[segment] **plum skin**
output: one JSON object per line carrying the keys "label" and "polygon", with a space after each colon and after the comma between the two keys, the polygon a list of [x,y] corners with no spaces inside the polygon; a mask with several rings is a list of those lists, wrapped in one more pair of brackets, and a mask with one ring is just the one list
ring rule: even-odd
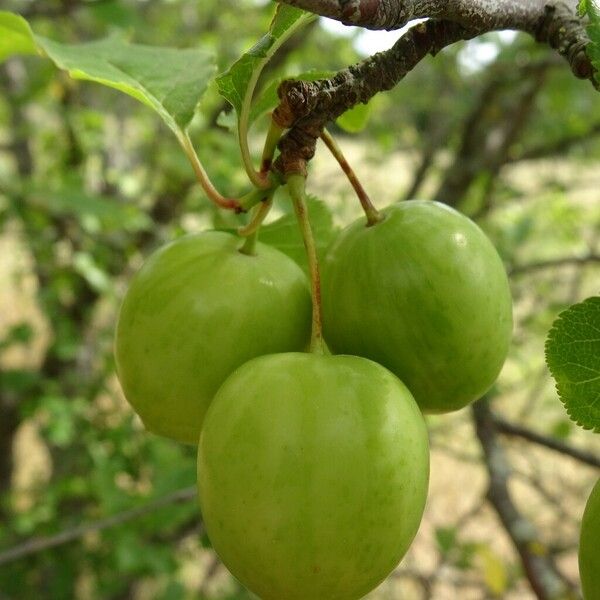
{"label": "plum skin", "polygon": [[507,356],[512,330],[512,302],[507,276],[502,262],[492,243],[476,224],[455,210],[436,202],[406,201],[384,209],[382,221],[368,228],[363,217],[342,231],[327,252],[322,271],[323,327],[326,341],[333,352],[363,356],[380,363],[396,374],[409,388],[424,412],[443,413],[459,409],[482,396],[495,381]]}
{"label": "plum skin", "polygon": [[350,600],[360,598],[378,585],[396,566],[407,551],[418,529],[426,501],[429,470],[428,437],[423,417],[408,389],[391,373],[378,364],[360,357],[286,353],[252,359],[231,375],[217,393],[207,413],[200,439],[198,458],[198,487],[203,519],[214,548],[234,576],[263,600]]}
{"label": "plum skin", "polygon": [[209,231],[199,234],[186,236],[166,245],[151,255],[131,282],[120,309],[115,338],[115,357],[118,376],[126,397],[148,430],[184,443],[197,444],[204,415],[218,387],[233,370],[253,357],[275,352],[304,350],[310,337],[311,303],[308,282],[304,273],[292,260],[274,248],[258,243],[254,257],[239,252],[240,238],[224,232]]}

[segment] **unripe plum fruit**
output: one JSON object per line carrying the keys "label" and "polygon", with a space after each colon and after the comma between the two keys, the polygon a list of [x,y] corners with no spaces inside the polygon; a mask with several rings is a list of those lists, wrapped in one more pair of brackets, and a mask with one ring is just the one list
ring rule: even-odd
{"label": "unripe plum fruit", "polygon": [[150,431],[186,443],[197,443],[204,415],[218,387],[233,370],[253,357],[271,353],[305,349],[310,335],[311,303],[308,282],[304,273],[292,260],[274,248],[258,243],[253,256],[240,253],[240,238],[224,232],[210,231],[181,238],[161,248],[150,257],[132,280],[121,307],[116,331],[115,350],[117,373],[127,399]]}
{"label": "unripe plum fruit", "polygon": [[407,551],[419,527],[427,495],[429,468],[428,436],[421,412],[407,388],[389,370],[361,357],[286,353],[255,358],[235,371],[219,389],[207,413],[200,439],[198,461],[199,496],[204,523],[214,548],[233,575],[263,600],[351,600],[361,598],[388,576]]}
{"label": "unripe plum fruit", "polygon": [[380,363],[397,375],[411,391],[423,411],[441,413],[457,410],[483,395],[495,381],[507,355],[512,332],[512,302],[507,276],[502,262],[492,243],[475,223],[455,210],[436,202],[406,201],[389,207],[383,211],[383,220],[369,227],[363,217],[342,231],[327,252],[322,271],[323,326],[326,341],[333,352],[362,356]]}

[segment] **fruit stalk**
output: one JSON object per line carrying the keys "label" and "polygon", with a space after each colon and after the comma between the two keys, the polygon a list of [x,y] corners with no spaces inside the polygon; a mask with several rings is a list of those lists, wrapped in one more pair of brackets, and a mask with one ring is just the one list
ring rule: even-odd
{"label": "fruit stalk", "polygon": [[237,229],[239,235],[246,238],[244,243],[239,252],[249,255],[254,255],[256,243],[258,236],[258,232],[261,226],[272,207],[273,193],[265,196],[261,203],[253,207],[251,218],[248,224]]}
{"label": "fruit stalk", "polygon": [[305,176],[297,174],[293,174],[287,177],[288,188],[294,207],[302,235],[305,248],[307,254],[311,287],[312,305],[312,322],[310,352],[324,354],[324,344],[322,330],[321,303],[321,293],[320,274],[316,247],[307,209],[305,197]]}
{"label": "fruit stalk", "polygon": [[265,141],[261,161],[261,168],[260,173],[262,177],[266,177],[271,167],[273,157],[278,143],[284,130],[282,127],[277,124],[273,118],[271,118],[270,125]]}
{"label": "fruit stalk", "polygon": [[331,134],[325,128],[320,136],[337,161],[344,172],[355,191],[367,218],[367,224],[370,226],[375,224],[382,220],[382,216],[372,203],[367,193],[358,179],[354,171],[346,159],[341,149]]}

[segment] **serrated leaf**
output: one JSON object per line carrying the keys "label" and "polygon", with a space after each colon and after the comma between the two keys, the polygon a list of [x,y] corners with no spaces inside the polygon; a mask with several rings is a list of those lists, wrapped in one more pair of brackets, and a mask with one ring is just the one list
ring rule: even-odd
{"label": "serrated leaf", "polygon": [[559,315],[548,335],[546,343],[546,361],[552,375],[556,381],[557,391],[571,419],[586,429],[591,429],[600,434],[600,297],[595,296],[570,307]]}
{"label": "serrated leaf", "polygon": [[30,28],[26,20],[21,16],[5,11],[0,11],[0,62],[2,62],[11,55],[20,54],[36,54],[37,48],[33,33]]}
{"label": "serrated leaf", "polygon": [[74,45],[62,44],[34,34],[24,19],[11,13],[0,12],[0,23],[10,35],[0,43],[0,59],[16,53],[31,53],[37,50],[52,60],[58,67],[67,71],[73,78],[93,81],[120,90],[155,110],[178,136],[191,122],[197,105],[216,69],[214,54],[200,48],[180,49],[148,46],[129,43],[119,35],[92,42]]}
{"label": "serrated leaf", "polygon": [[[291,258],[308,273],[308,265],[303,240],[294,214],[290,213],[283,216],[269,224],[265,225],[260,229],[259,238],[261,242],[268,244],[278,249]],[[323,255],[336,233],[331,212],[326,204],[313,196],[307,196],[307,207],[319,258]]]}
{"label": "serrated leaf", "polygon": [[584,10],[586,11],[590,22],[587,30],[591,43],[587,46],[586,51],[597,73],[596,77],[598,81],[598,74],[600,71],[600,5],[597,0],[588,0],[590,1],[580,2],[578,7],[580,12]]}
{"label": "serrated leaf", "polygon": [[372,111],[370,102],[369,104],[358,104],[345,112],[336,120],[337,125],[342,129],[349,133],[357,133],[365,129],[366,125],[367,125]]}
{"label": "serrated leaf", "polygon": [[235,109],[239,116],[249,86],[254,84],[262,69],[269,59],[289,36],[300,27],[312,20],[315,16],[287,5],[278,5],[277,9],[268,33],[261,38],[252,48],[241,57],[224,73],[217,77],[217,85],[220,93]]}

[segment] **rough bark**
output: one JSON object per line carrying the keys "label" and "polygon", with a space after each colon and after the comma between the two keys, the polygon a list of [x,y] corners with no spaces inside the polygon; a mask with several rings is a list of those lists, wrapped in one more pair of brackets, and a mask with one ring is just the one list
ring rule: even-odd
{"label": "rough bark", "polygon": [[443,0],[282,0],[279,1],[351,24],[376,29],[391,29],[404,26],[409,20],[426,17],[430,19],[412,27],[393,47],[339,72],[334,77],[314,82],[292,81],[283,82],[279,90],[280,103],[273,116],[279,125],[289,130],[280,143],[281,156],[274,167],[286,174],[305,173],[306,164],[314,154],[316,142],[326,124],[357,104],[367,102],[378,92],[391,89],[428,54],[434,55],[443,48],[458,41],[467,40],[487,32],[500,29],[513,29],[526,32],[534,36],[537,41],[548,44],[566,58],[577,77],[588,79],[595,83],[595,71],[585,51],[590,41],[586,32],[586,23],[577,15],[575,3],[558,1],[552,3],[539,0],[524,2],[513,0],[487,0],[480,2],[457,0],[450,2]]}

